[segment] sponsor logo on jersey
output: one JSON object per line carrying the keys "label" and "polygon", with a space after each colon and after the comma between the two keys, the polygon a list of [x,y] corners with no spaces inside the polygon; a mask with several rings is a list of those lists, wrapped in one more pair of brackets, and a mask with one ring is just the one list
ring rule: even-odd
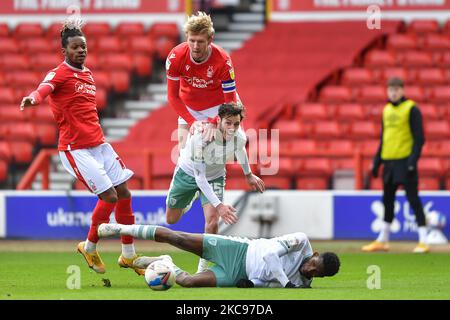
{"label": "sponsor logo on jersey", "polygon": [[75,91],[82,94],[90,94],[95,96],[96,92],[96,88],[95,85],[92,85],[84,83],[77,81],[75,84]]}
{"label": "sponsor logo on jersey", "polygon": [[43,81],[43,82],[47,82],[53,79],[56,74],[55,72],[49,72],[46,76],[44,80]]}
{"label": "sponsor logo on jersey", "polygon": [[185,77],[184,79],[191,85],[196,88],[201,88],[199,89],[207,88],[209,84],[210,85],[211,85],[215,82],[212,80],[206,80],[199,78],[195,77],[191,78]]}
{"label": "sponsor logo on jersey", "polygon": [[207,72],[207,77],[212,78],[213,76],[214,71],[213,70],[213,66],[209,66]]}

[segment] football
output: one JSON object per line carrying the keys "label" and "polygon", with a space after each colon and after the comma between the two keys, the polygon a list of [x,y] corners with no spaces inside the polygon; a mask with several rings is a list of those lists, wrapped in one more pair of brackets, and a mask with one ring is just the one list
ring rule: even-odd
{"label": "football", "polygon": [[173,268],[170,264],[163,260],[157,260],[149,265],[146,269],[145,274],[145,280],[149,288],[153,290],[160,291],[168,290],[174,285],[176,281],[176,277],[175,272]]}
{"label": "football", "polygon": [[429,212],[426,216],[427,221],[427,225],[432,228],[440,229],[444,229],[446,225],[446,216],[443,214],[437,211],[431,211],[433,212]]}

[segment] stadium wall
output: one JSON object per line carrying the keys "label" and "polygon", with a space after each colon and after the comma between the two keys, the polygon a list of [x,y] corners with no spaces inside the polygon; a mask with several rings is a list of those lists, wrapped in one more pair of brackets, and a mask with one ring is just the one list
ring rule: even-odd
{"label": "stadium wall", "polygon": [[[232,226],[221,225],[220,233],[248,237],[273,236],[300,231],[305,232],[312,239],[373,239],[381,226],[383,211],[380,192],[372,191],[349,192],[327,191],[275,191],[269,190],[264,195],[246,194],[241,191],[226,191],[225,203],[235,204],[240,213],[239,223]],[[91,194],[83,191],[57,192],[6,191],[0,193],[0,238],[19,239],[80,239],[85,237],[88,231],[91,215],[97,198]],[[156,224],[187,232],[202,232],[204,220],[200,203],[197,200],[192,208],[177,224],[170,226],[165,225],[165,191],[133,191],[133,205],[137,224]],[[407,203],[403,192],[399,192],[395,208],[395,219],[392,226],[392,240],[417,240],[415,217]],[[426,214],[439,211],[449,222],[450,216],[450,192],[420,192]],[[267,223],[262,230],[257,214],[265,210],[266,217],[275,213],[276,218],[269,229]],[[446,236],[450,238],[450,227],[447,223],[443,231]],[[265,208],[259,207],[263,203]]]}

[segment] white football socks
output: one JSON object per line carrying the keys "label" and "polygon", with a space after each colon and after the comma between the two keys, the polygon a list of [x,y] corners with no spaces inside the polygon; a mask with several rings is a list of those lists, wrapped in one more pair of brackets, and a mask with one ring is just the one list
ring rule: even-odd
{"label": "white football socks", "polygon": [[127,259],[130,259],[136,256],[136,254],[134,244],[122,244],[122,256]]}
{"label": "white football socks", "polygon": [[389,240],[390,231],[391,223],[390,223],[383,221],[383,224],[380,232],[377,239],[378,242],[387,243]]}
{"label": "white football socks", "polygon": [[425,226],[420,226],[418,229],[419,239],[419,243],[427,244],[427,227]]}
{"label": "white football socks", "polygon": [[85,242],[85,244],[84,248],[88,253],[92,253],[96,251],[96,246],[97,244],[92,242],[87,239]]}
{"label": "white football socks", "polygon": [[204,271],[208,270],[208,260],[201,258],[200,258],[198,266],[197,273],[200,273]]}

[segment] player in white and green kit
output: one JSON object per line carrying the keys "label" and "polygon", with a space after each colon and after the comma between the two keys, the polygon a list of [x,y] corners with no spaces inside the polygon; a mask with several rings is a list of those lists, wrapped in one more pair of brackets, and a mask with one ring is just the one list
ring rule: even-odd
{"label": "player in white and green kit", "polygon": [[[233,161],[235,156],[241,165],[248,184],[255,190],[261,192],[265,190],[263,181],[255,175],[251,171],[245,147],[247,138],[240,127],[243,116],[244,109],[242,105],[232,103],[220,105],[218,112],[217,127],[215,137],[212,141],[205,141],[200,128],[194,130],[193,134],[189,134],[185,146],[180,152],[180,156],[175,170],[166,201],[166,218],[169,225],[177,222],[185,212],[189,209],[199,193],[205,217],[205,233],[212,234],[218,234],[218,222],[220,216],[228,225],[237,222],[236,211],[233,207],[222,202],[225,184],[225,177],[226,173],[225,166],[227,162]],[[207,267],[207,261],[201,259],[198,268],[198,272],[204,271]]]}
{"label": "player in white and green kit", "polygon": [[[338,271],[341,264],[336,254],[329,252],[321,254],[313,251],[307,236],[303,233],[299,232],[269,239],[251,239],[208,234],[195,234],[171,230],[164,227],[152,225],[137,225],[103,224],[98,227],[98,237],[126,235],[141,239],[147,239],[170,244],[183,250],[189,251],[216,264],[208,270],[191,275],[172,264],[177,275],[176,281],[180,286],[187,287],[267,287],[306,288],[310,287],[313,277],[334,276]],[[159,257],[140,257],[135,260],[134,267],[143,271],[152,262],[159,259],[167,259],[172,261],[168,255]]]}

